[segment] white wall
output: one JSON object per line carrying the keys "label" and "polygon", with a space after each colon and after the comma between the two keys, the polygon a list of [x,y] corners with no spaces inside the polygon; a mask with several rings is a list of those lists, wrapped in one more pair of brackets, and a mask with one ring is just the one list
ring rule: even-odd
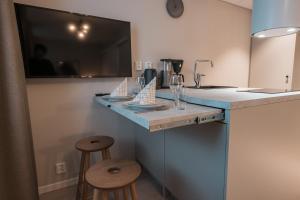
{"label": "white wall", "polygon": [[[270,88],[287,89],[291,89],[292,85],[293,70],[294,64],[295,46],[296,38],[296,34],[291,35],[279,37],[259,39],[255,38],[252,41],[252,46],[251,65],[249,86],[259,88]],[[286,84],[286,75],[290,76],[290,80],[288,84]]]}
{"label": "white wall", "polygon": [[[87,80],[34,80],[28,81],[28,90],[30,114],[32,123],[34,146],[37,166],[39,185],[45,185],[74,177],[76,177],[78,171],[80,160],[79,154],[75,149],[74,144],[81,138],[91,135],[108,135],[113,137],[116,141],[112,148],[112,156],[116,158],[131,159],[135,158],[134,149],[133,123],[112,112],[107,108],[97,105],[93,100],[94,94],[100,92],[109,92],[111,87],[115,87],[118,83],[118,79],[108,79],[85,81]],[[63,175],[55,175],[55,163],[63,161],[67,163],[68,173]]]}
{"label": "white wall", "polygon": [[[244,86],[248,86],[248,80],[250,41],[250,11],[216,0],[185,0],[185,12],[181,18],[173,19],[168,16],[165,7],[165,1],[149,0],[55,0],[42,1],[38,0],[16,0],[16,1],[34,5],[117,19],[132,21],[132,38],[133,60],[149,60],[159,64],[159,58],[181,58],[185,60],[183,73],[189,83],[193,84],[192,77],[193,63],[196,58],[209,58],[214,60],[216,67],[212,69],[207,66],[201,66],[202,72],[206,74],[204,84],[214,84]],[[118,142],[114,146],[113,157],[132,157],[134,153],[132,130],[133,125],[124,119],[93,103],[92,99],[94,92],[109,91],[117,84],[118,79],[74,80],[55,80],[42,80],[28,81],[28,89],[30,108],[39,181],[39,185],[45,185],[75,176],[79,162],[78,155],[74,149],[74,142],[86,134],[99,133],[114,136]],[[64,176],[55,175],[54,166],[56,162],[66,159],[70,172]]]}

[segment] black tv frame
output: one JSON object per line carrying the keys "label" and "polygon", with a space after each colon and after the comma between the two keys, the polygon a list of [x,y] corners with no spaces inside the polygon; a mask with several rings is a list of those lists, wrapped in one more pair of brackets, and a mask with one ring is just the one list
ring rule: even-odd
{"label": "black tv frame", "polygon": [[85,14],[73,12],[62,10],[55,9],[37,6],[27,4],[17,3],[15,1],[14,6],[16,15],[18,30],[19,35],[20,39],[23,61],[25,61],[24,57],[25,48],[24,45],[24,36],[22,30],[22,25],[19,23],[21,22],[20,17],[17,11],[17,6],[23,6],[41,9],[52,11],[60,12],[79,16],[88,17],[99,19],[101,19],[115,21],[129,24],[130,34],[129,40],[130,50],[129,55],[130,53],[130,63],[131,65],[129,71],[130,76],[106,76],[96,75],[92,76],[72,75],[66,75],[60,76],[62,75],[52,76],[31,76],[25,69],[25,62],[24,63],[24,67],[25,75],[26,79],[30,79],[49,78],[53,79],[58,78],[78,78],[82,79],[87,78],[89,79],[94,78],[109,78],[128,77],[132,77],[132,56],[131,35],[131,22],[127,21],[120,20],[103,17],[96,16]]}

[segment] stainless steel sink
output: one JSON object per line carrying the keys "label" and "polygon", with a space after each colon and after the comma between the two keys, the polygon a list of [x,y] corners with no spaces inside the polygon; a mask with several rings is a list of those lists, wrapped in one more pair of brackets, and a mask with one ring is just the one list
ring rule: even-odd
{"label": "stainless steel sink", "polygon": [[238,87],[230,86],[220,86],[210,85],[206,85],[204,86],[200,86],[200,88],[198,88],[195,86],[188,86],[185,88],[198,89],[221,89],[232,88],[236,88]]}

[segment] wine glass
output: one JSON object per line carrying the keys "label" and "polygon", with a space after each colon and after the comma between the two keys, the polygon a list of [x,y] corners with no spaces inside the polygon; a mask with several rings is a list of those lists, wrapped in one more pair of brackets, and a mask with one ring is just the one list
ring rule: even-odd
{"label": "wine glass", "polygon": [[184,83],[183,76],[181,75],[177,75],[175,74],[171,76],[170,81],[170,88],[174,96],[175,106],[176,109],[180,110],[184,110],[185,108],[184,103],[180,101],[180,96],[181,96],[183,92],[183,87]]}

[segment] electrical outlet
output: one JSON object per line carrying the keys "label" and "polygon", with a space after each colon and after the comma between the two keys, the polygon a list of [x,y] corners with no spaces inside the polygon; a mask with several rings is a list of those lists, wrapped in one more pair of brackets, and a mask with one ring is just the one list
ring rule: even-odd
{"label": "electrical outlet", "polygon": [[64,162],[60,162],[62,163],[56,163],[56,174],[62,174],[66,173],[67,169],[66,171],[66,163]]}
{"label": "electrical outlet", "polygon": [[139,71],[143,70],[143,62],[141,61],[135,61],[135,67],[137,71]]}

